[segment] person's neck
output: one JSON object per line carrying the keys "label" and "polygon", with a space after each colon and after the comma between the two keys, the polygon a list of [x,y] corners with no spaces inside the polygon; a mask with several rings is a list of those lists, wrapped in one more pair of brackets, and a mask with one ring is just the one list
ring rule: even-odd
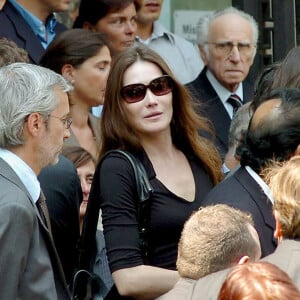
{"label": "person's neck", "polygon": [[152,35],[153,31],[153,22],[146,23],[142,23],[138,22],[137,30],[136,35],[143,40],[146,40]]}
{"label": "person's neck", "polygon": [[172,155],[176,149],[172,141],[171,135],[168,131],[164,134],[156,135],[149,137],[140,137],[140,140],[143,148],[151,160],[151,159],[161,157],[166,158],[172,156]]}
{"label": "person's neck", "polygon": [[25,162],[34,172],[37,176],[38,176],[42,168],[40,166],[40,161],[38,161],[38,157],[35,152],[36,147],[32,146],[32,143],[30,142],[25,143],[25,144],[8,148],[8,150],[12,152]]}
{"label": "person's neck", "polygon": [[52,12],[47,9],[47,7],[42,5],[40,0],[35,1],[33,0],[17,0],[18,3],[27,10],[39,19],[44,23],[45,23],[48,17]]}
{"label": "person's neck", "polygon": [[79,128],[82,128],[88,125],[88,120],[90,111],[90,107],[81,103],[75,103],[70,106],[70,110],[72,119],[72,126]]}

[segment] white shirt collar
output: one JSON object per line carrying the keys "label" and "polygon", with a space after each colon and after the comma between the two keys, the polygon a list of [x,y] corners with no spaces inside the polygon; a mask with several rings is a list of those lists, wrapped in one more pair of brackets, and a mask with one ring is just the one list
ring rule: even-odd
{"label": "white shirt collar", "polygon": [[274,200],[271,194],[270,188],[269,187],[263,180],[250,166],[246,166],[245,168],[249,174],[257,183],[261,188],[266,196],[267,196],[273,205],[274,205]]}
{"label": "white shirt collar", "polygon": [[136,36],[136,40],[143,44],[148,45],[154,40],[161,37],[165,36],[169,39],[171,43],[174,43],[173,37],[159,21],[155,21],[153,24],[153,30],[151,36],[150,36],[145,40],[142,39],[138,36]]}
{"label": "white shirt collar", "polygon": [[[233,94],[233,93],[225,88],[215,77],[210,70],[207,69],[206,74],[207,77],[209,81],[213,87],[228,113],[231,118],[232,118],[233,114],[233,109],[231,105],[227,103],[227,101],[231,94]],[[243,102],[243,86],[241,82],[234,93],[234,94],[238,95]]]}
{"label": "white shirt collar", "polygon": [[2,148],[0,148],[0,156],[14,171],[20,179],[28,191],[34,202],[38,200],[40,193],[40,184],[35,173],[34,172],[22,159],[12,152],[6,149]]}

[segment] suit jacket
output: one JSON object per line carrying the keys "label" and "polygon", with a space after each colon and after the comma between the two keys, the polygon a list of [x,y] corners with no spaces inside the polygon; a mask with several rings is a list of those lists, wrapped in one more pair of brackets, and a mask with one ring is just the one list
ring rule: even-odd
{"label": "suit jacket", "polygon": [[220,289],[228,274],[230,270],[231,269],[226,269],[208,275],[203,277],[196,281],[190,294],[191,295],[185,299],[194,300],[217,300]]}
{"label": "suit jacket", "polygon": [[[28,53],[29,57],[31,63],[38,64],[41,58],[45,51],[41,44],[39,39],[25,20],[8,0],[4,5],[2,10],[0,10],[0,37],[6,37],[7,39],[12,40],[21,48],[25,49]],[[57,22],[55,29],[55,33],[58,34],[67,29],[63,24]]]}
{"label": "suit jacket", "polygon": [[274,253],[264,258],[263,260],[275,264],[288,274],[300,290],[300,240],[294,240],[284,239],[277,247]]}
{"label": "suit jacket", "polygon": [[[223,159],[228,149],[228,135],[231,119],[223,104],[218,95],[211,84],[207,78],[206,73],[207,68],[204,68],[197,78],[192,82],[186,85],[191,92],[197,103],[201,105],[197,106],[199,114],[209,119],[214,129],[216,134],[216,138],[215,143]],[[244,103],[251,101],[253,97],[254,90],[253,85],[244,80],[243,85],[243,99]]]}
{"label": "suit jacket", "polygon": [[[216,300],[218,297],[219,291],[230,269],[226,269],[215,273],[210,274],[196,281],[185,278],[181,278],[172,290],[157,299],[162,300]],[[279,267],[289,275],[298,288],[300,288],[300,240],[290,240],[286,239],[280,243],[273,254],[265,257],[262,261],[267,261]]]}
{"label": "suit jacket", "polygon": [[47,228],[44,224],[37,208],[27,190],[17,175],[5,161],[0,158],[0,268],[0,299],[20,299],[24,300],[41,299],[70,299],[66,287],[63,273],[59,272],[60,266],[56,250],[52,239]]}
{"label": "suit jacket", "polygon": [[163,295],[155,300],[217,300],[220,289],[230,269],[225,269],[205,276],[197,280],[186,278],[180,278],[178,282],[175,284],[174,288],[167,293]]}
{"label": "suit jacket", "polygon": [[167,293],[166,293],[155,299],[158,300],[185,300],[190,298],[193,291],[196,281],[192,279],[186,278],[180,278],[173,288]]}
{"label": "suit jacket", "polygon": [[45,195],[51,221],[52,233],[55,245],[63,267],[67,282],[70,283],[75,270],[78,266],[78,254],[77,247],[79,236],[79,207],[82,200],[82,192],[79,178],[75,167],[73,163],[63,156],[61,155],[57,164],[46,167],[41,172],[38,177],[43,191]]}
{"label": "suit jacket", "polygon": [[277,245],[277,242],[273,236],[275,228],[275,221],[272,210],[272,204],[270,201],[261,189],[257,182],[252,178],[244,167],[240,167],[231,175],[227,177],[210,191],[204,200],[203,206],[222,203],[249,213],[251,214],[260,240],[262,251],[262,257],[273,253]]}

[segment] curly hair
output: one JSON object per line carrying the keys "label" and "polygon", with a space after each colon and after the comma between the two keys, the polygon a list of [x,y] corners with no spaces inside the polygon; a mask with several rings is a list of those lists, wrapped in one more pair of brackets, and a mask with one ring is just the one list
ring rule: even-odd
{"label": "curly hair", "polygon": [[265,180],[270,187],[271,192],[274,199],[274,204],[273,209],[276,213],[277,219],[280,224],[282,237],[292,239],[300,239],[300,165],[300,156],[298,155],[283,163],[277,162],[272,162],[269,166],[265,168],[262,174]]}

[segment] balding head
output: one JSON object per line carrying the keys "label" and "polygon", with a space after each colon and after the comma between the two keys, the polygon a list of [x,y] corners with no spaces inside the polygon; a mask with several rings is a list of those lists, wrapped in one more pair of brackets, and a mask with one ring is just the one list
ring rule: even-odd
{"label": "balding head", "polygon": [[278,99],[271,99],[264,102],[258,107],[253,115],[250,125],[250,130],[254,130],[259,127],[262,130],[269,125],[274,123],[273,122],[280,117],[282,113],[281,108],[281,103],[282,103],[281,99],[276,98]]}
{"label": "balding head", "polygon": [[285,161],[294,155],[300,142],[300,89],[279,89],[270,93],[270,95],[264,99],[254,112],[246,134],[244,140],[238,148],[237,153],[241,158],[241,165],[248,165],[258,173],[272,160]]}

